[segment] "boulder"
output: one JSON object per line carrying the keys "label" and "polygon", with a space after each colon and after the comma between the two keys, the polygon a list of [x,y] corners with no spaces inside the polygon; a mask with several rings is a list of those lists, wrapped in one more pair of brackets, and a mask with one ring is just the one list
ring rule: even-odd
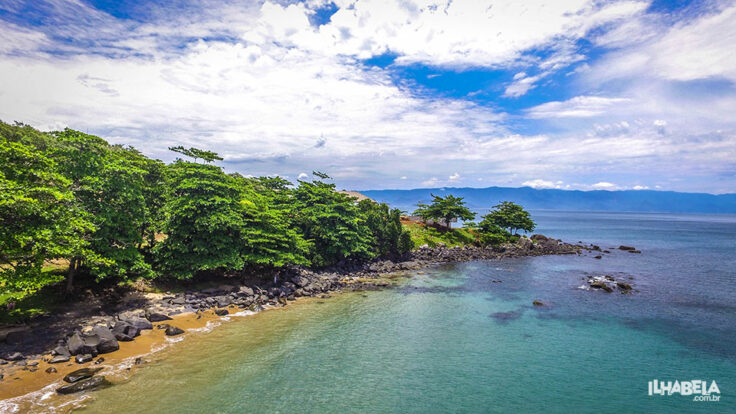
{"label": "boulder", "polygon": [[140,329],[124,320],[120,320],[113,326],[112,332],[116,339],[120,341],[131,341],[140,334]]}
{"label": "boulder", "polygon": [[66,346],[62,345],[58,346],[52,350],[52,354],[54,355],[61,356],[69,356],[71,355],[69,351]]}
{"label": "boulder", "polygon": [[95,326],[93,329],[93,335],[98,338],[97,351],[99,353],[108,353],[116,351],[119,349],[119,344],[113,333],[107,327],[101,326]]}
{"label": "boulder", "polygon": [[636,250],[636,248],[632,246],[621,245],[617,248],[620,250],[627,251],[631,251]]}
{"label": "boulder", "polygon": [[141,330],[153,329],[153,325],[149,320],[142,318],[133,317],[131,318],[121,318],[121,321],[125,322],[135,327],[140,331]]}
{"label": "boulder", "polygon": [[545,236],[540,234],[533,234],[530,238],[531,240],[536,241],[545,241],[549,239]]}
{"label": "boulder", "polygon": [[55,356],[49,360],[49,363],[52,364],[67,362],[71,359],[70,355],[57,355]]}
{"label": "boulder", "polygon": [[546,304],[538,300],[534,300],[533,303],[534,306],[546,306]]}
{"label": "boulder", "polygon": [[5,356],[4,359],[8,361],[19,361],[25,358],[24,357],[20,352],[15,352]]}
{"label": "boulder", "polygon": [[66,375],[63,380],[69,383],[73,383],[93,376],[103,368],[83,368],[72,372]]}
{"label": "boulder", "polygon": [[220,316],[224,316],[229,314],[228,310],[226,309],[217,309],[213,312],[217,315]]}
{"label": "boulder", "polygon": [[96,360],[95,360],[94,364],[97,365],[98,365],[104,362],[105,360],[105,358],[103,357],[101,357]]}
{"label": "boulder", "polygon": [[171,320],[171,318],[160,310],[159,310],[152,308],[148,308],[145,312],[145,316],[149,321],[154,322],[158,322],[167,320]]}
{"label": "boulder", "polygon": [[75,358],[76,363],[81,364],[89,362],[94,358],[92,354],[77,354]]}
{"label": "boulder", "polygon": [[45,370],[45,371],[47,374],[56,373],[57,371],[57,369],[53,367],[50,367]]}
{"label": "boulder", "polygon": [[602,256],[600,255],[598,255],[593,258],[595,259],[602,259]]}
{"label": "boulder", "polygon": [[111,385],[111,383],[103,376],[95,376],[85,380],[71,384],[63,386],[57,389],[57,393],[62,394],[70,394],[74,393],[88,390],[92,390]]}
{"label": "boulder", "polygon": [[174,326],[169,326],[166,328],[165,335],[168,336],[174,336],[179,335],[184,333],[184,330]]}
{"label": "boulder", "polygon": [[241,286],[238,291],[238,296],[244,297],[245,296],[253,296],[254,294],[253,290],[249,287],[245,286]]}
{"label": "boulder", "polygon": [[67,347],[70,354],[71,355],[88,354],[97,353],[97,342],[91,337],[82,337],[77,331],[67,340]]}
{"label": "boulder", "polygon": [[520,248],[526,250],[535,248],[533,242],[529,239],[525,237],[520,237],[517,243],[517,244]]}

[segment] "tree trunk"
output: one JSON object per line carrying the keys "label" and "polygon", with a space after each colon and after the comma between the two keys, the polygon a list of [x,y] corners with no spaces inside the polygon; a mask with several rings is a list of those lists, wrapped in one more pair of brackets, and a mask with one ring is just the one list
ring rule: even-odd
{"label": "tree trunk", "polygon": [[69,267],[66,280],[67,280],[66,289],[66,293],[71,293],[73,290],[73,285],[74,277],[77,271],[79,260],[78,258],[72,258]]}

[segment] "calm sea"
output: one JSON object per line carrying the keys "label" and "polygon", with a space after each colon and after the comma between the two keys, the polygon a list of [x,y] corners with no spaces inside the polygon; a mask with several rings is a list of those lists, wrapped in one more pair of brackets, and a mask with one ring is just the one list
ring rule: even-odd
{"label": "calm sea", "polygon": [[[354,412],[449,413],[468,412],[609,413],[736,412],[736,216],[650,214],[535,212],[539,232],[568,241],[594,243],[605,249],[627,243],[643,251],[640,255],[614,250],[598,261],[590,255],[529,258],[445,265],[410,274],[398,288],[376,292],[351,293],[243,318],[179,343],[139,370],[127,382],[96,393],[83,412],[174,413],[339,413]],[[656,379],[663,381],[715,380],[721,392],[720,402],[694,402],[692,396],[648,396],[648,381]],[[606,274],[630,280],[637,292],[627,295],[580,289],[586,276]],[[533,307],[533,300],[541,300],[550,306]]]}

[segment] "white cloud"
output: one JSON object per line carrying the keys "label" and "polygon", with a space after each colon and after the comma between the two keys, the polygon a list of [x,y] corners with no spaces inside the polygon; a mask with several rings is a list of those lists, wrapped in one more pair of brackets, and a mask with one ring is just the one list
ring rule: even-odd
{"label": "white cloud", "polygon": [[450,181],[455,181],[459,179],[461,177],[459,173],[455,172],[455,173],[451,175],[448,177]]}
{"label": "white cloud", "polygon": [[603,190],[613,190],[617,188],[618,187],[614,184],[609,182],[599,182],[590,186],[594,189]]}
{"label": "white cloud", "polygon": [[297,178],[300,180],[303,180],[309,178],[309,175],[305,173],[303,173],[303,172],[299,174]]}
{"label": "white cloud", "polygon": [[522,185],[523,186],[529,187],[537,189],[558,189],[563,188],[563,181],[551,181],[540,179],[535,179],[523,182]]}
{"label": "white cloud", "polygon": [[608,110],[614,106],[630,102],[628,98],[614,98],[591,96],[578,96],[565,101],[552,101],[531,108],[527,110],[528,116],[532,118],[549,118],[570,117],[581,118],[602,115]]}
{"label": "white cloud", "polygon": [[[604,44],[624,45],[629,46],[636,41],[635,47],[629,47],[610,55],[595,65],[591,75],[597,79],[613,79],[633,76],[654,77],[668,80],[685,81],[718,77],[736,81],[736,56],[733,52],[736,41],[736,5],[730,2],[723,2],[725,6],[695,19],[679,23],[673,26],[667,21],[659,22],[655,27],[650,20],[643,21],[649,23],[644,36],[631,38],[626,43],[619,40],[605,40]],[[625,37],[627,33],[641,33],[636,31],[630,32],[626,26],[621,26],[616,38]],[[655,35],[651,32],[658,30],[663,33]],[[638,26],[645,26],[644,22]]]}
{"label": "white cloud", "polygon": [[634,190],[646,190],[650,188],[648,186],[636,185],[635,186],[631,188]]}

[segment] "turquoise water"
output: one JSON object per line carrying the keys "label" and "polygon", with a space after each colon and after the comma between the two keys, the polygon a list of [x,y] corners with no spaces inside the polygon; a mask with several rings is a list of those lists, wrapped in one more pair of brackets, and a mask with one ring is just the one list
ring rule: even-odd
{"label": "turquoise water", "polygon": [[[640,256],[617,251],[597,261],[590,256],[542,257],[445,265],[410,274],[397,288],[383,291],[345,294],[237,320],[177,344],[156,361],[141,368],[127,382],[96,393],[83,412],[198,413],[287,412],[332,413],[359,412],[538,412],[553,413],[588,412],[605,413],[736,412],[736,216],[684,216],[639,214],[535,212],[540,232],[571,241],[583,240],[606,248],[628,243],[644,251]],[[721,391],[721,402],[693,402],[691,396],[647,396],[648,381],[653,380],[716,380]],[[577,289],[585,275],[607,273],[632,278],[638,292],[630,296]],[[551,305],[541,308],[530,305],[535,298]]]}

